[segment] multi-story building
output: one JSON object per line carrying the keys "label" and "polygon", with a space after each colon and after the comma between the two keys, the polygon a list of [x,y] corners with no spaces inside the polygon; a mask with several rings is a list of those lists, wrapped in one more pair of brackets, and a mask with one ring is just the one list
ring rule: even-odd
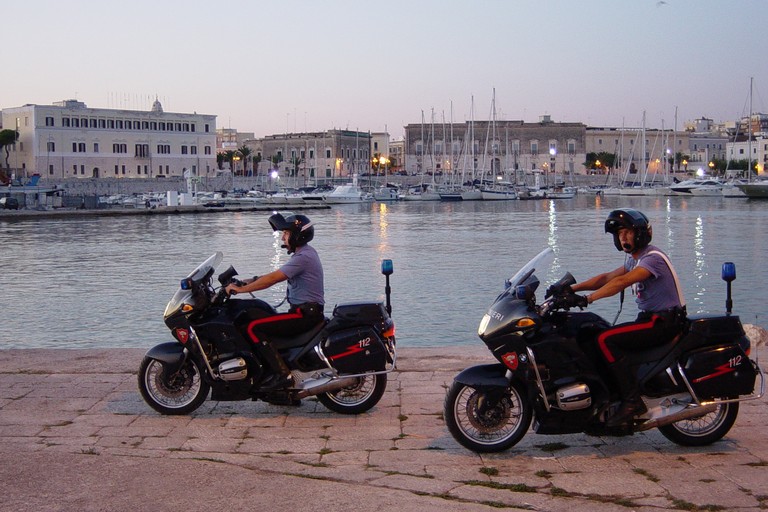
{"label": "multi-story building", "polygon": [[216,130],[216,144],[217,152],[235,151],[244,145],[249,140],[253,140],[255,137],[254,132],[239,132],[235,129],[231,128],[220,128]]}
{"label": "multi-story building", "polygon": [[322,181],[345,178],[370,172],[372,159],[371,144],[372,137],[370,133],[344,130],[330,130],[322,132],[277,134],[249,141],[245,144],[252,149],[254,156],[261,160],[256,173],[263,175],[270,171],[277,170],[281,178],[289,178],[296,186],[303,186]]}
{"label": "multi-story building", "polygon": [[689,154],[689,145],[690,133],[681,131],[634,128],[595,128],[591,127],[586,129],[585,136],[586,153],[607,153],[615,155],[614,171],[636,174],[646,169],[648,174],[665,173],[674,170],[670,160],[677,156]]}
{"label": "multi-story building", "polygon": [[585,125],[581,123],[565,123],[553,122],[549,116],[541,116],[539,123],[528,123],[521,121],[471,121],[460,123],[434,125],[428,124],[410,124],[405,127],[405,170],[410,174],[428,173],[458,176],[463,180],[474,179],[499,179],[505,175],[523,173],[535,170],[548,170],[554,168],[555,172],[572,174],[581,170],[585,159]]}
{"label": "multi-story building", "polygon": [[135,178],[183,176],[186,170],[194,176],[214,176],[216,169],[216,115],[207,115],[164,112],[159,101],[155,101],[151,111],[88,108],[85,103],[74,100],[66,100],[49,105],[26,105],[2,110],[2,127],[18,130],[18,142],[10,148],[9,163],[18,176],[38,174],[43,178],[102,178],[106,177]]}

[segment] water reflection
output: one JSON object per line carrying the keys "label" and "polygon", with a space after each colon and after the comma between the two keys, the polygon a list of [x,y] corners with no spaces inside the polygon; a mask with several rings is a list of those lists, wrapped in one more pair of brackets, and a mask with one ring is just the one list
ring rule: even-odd
{"label": "water reflection", "polygon": [[[725,261],[735,261],[739,278],[734,284],[734,312],[750,323],[761,323],[763,295],[768,284],[763,269],[768,243],[763,224],[754,220],[766,216],[768,202],[703,198],[654,198],[582,195],[567,201],[436,202],[351,205],[307,212],[317,229],[313,244],[322,259],[326,277],[326,299],[330,306],[341,302],[382,299],[385,285],[380,272],[380,259],[392,258],[396,270],[391,279],[393,307],[400,341],[405,346],[477,343],[476,326],[507,278],[548,244],[555,247],[559,276],[569,270],[578,281],[619,266],[623,260],[603,226],[607,211],[628,206],[645,212],[654,226],[654,244],[669,254],[681,280],[685,296],[694,297],[688,312],[722,312],[725,298],[718,276],[707,272]],[[231,264],[244,276],[263,274],[279,267],[289,257],[267,222],[269,212],[221,213],[217,214],[83,219],[47,219],[0,223],[0,287],[5,295],[0,347],[89,347],[150,346],[168,339],[162,319],[163,308],[187,273],[218,249],[224,252],[223,269]],[[609,298],[591,305],[588,309],[612,321],[618,308],[618,299]],[[255,295],[275,305],[284,297],[284,288],[259,292]],[[628,297],[619,321],[635,318],[636,310]],[[542,276],[542,295],[549,276]]]}

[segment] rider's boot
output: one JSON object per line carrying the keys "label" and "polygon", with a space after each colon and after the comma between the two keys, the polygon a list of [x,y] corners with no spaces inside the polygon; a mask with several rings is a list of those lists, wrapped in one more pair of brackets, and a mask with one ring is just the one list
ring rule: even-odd
{"label": "rider's boot", "polygon": [[272,343],[266,342],[261,342],[262,349],[261,354],[265,359],[273,373],[263,382],[259,386],[259,390],[264,391],[272,391],[286,388],[293,384],[292,376],[289,369]]}
{"label": "rider's boot", "polygon": [[611,366],[617,381],[622,402],[617,412],[606,421],[606,426],[611,427],[617,427],[629,423],[634,416],[644,413],[648,410],[641,398],[634,372],[628,366],[618,361]]}

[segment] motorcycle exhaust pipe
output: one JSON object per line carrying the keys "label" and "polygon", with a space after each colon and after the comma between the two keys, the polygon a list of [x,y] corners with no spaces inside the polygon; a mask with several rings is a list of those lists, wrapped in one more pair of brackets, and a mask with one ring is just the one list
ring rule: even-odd
{"label": "motorcycle exhaust pipe", "polygon": [[301,390],[296,395],[297,398],[303,398],[329,392],[336,391],[340,389],[351,385],[355,383],[357,379],[355,378],[339,378],[341,379],[331,380],[324,383]]}
{"label": "motorcycle exhaust pipe", "polygon": [[658,418],[652,419],[638,426],[636,431],[643,431],[671,424],[678,421],[696,418],[713,412],[717,409],[717,404],[710,404],[705,406],[699,406],[685,409],[679,412]]}

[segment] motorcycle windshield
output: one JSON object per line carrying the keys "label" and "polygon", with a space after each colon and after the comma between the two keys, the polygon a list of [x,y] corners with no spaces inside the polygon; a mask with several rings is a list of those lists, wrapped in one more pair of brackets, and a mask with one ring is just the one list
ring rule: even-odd
{"label": "motorcycle windshield", "polygon": [[[213,254],[191,272],[185,280],[190,280],[198,282],[210,276],[223,259],[223,253],[219,251]],[[192,289],[185,289],[180,286],[166,307],[164,314],[165,319],[181,308],[183,304],[192,304]]]}
{"label": "motorcycle windshield", "polygon": [[554,261],[554,252],[551,248],[547,247],[535,256],[527,263],[512,277],[507,282],[509,287],[513,289],[518,286],[524,284],[530,276],[536,273],[541,276],[545,277],[549,275],[551,266]]}

